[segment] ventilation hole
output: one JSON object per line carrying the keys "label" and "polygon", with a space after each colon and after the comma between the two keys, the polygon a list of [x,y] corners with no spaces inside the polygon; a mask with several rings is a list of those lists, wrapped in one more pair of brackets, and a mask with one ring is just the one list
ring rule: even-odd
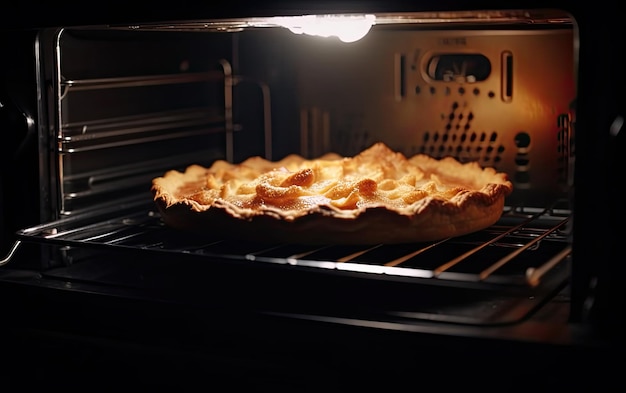
{"label": "ventilation hole", "polygon": [[459,113],[458,118],[460,120],[462,120],[464,117],[463,113]]}
{"label": "ventilation hole", "polygon": [[426,142],[428,142],[430,138],[430,134],[427,132],[426,132],[423,137],[423,141]]}
{"label": "ventilation hole", "polygon": [[415,89],[415,94],[420,94],[421,92],[421,88],[420,86],[416,86]]}
{"label": "ventilation hole", "polygon": [[462,151],[462,147],[460,144],[456,149],[457,153],[461,153]]}
{"label": "ventilation hole", "polygon": [[479,146],[476,148],[476,152],[479,153],[482,151],[482,148],[483,147]]}
{"label": "ventilation hole", "polygon": [[459,108],[459,106],[458,102],[454,102],[452,105],[452,107],[453,111]]}
{"label": "ventilation hole", "polygon": [[473,91],[474,95],[478,96],[480,92],[481,91],[477,88],[474,88]]}
{"label": "ventilation hole", "polygon": [[491,90],[488,94],[489,99],[490,98],[494,98],[495,97],[495,93],[492,91]]}
{"label": "ventilation hole", "polygon": [[530,136],[528,133],[524,132],[519,132],[515,137],[514,142],[515,140],[515,145],[519,148],[527,148],[530,144]]}
{"label": "ventilation hole", "polygon": [[458,124],[456,124],[455,129],[458,130],[460,129],[460,125]]}
{"label": "ventilation hole", "polygon": [[432,87],[431,85],[430,89],[430,93],[434,95],[436,92],[436,91],[435,87]]}
{"label": "ventilation hole", "polygon": [[449,137],[449,135],[448,134],[444,134],[442,138],[442,140],[444,143],[447,142],[447,141]]}
{"label": "ventilation hole", "polygon": [[472,112],[471,111],[468,115],[468,122],[472,121],[474,118],[474,116]]}
{"label": "ventilation hole", "polygon": [[486,135],[485,133],[481,133],[480,140],[480,142],[484,142],[486,139]]}
{"label": "ventilation hole", "polygon": [[452,121],[455,118],[454,113],[450,113],[448,117],[448,119]]}
{"label": "ventilation hole", "polygon": [[445,131],[450,131],[450,130],[452,127],[453,126],[449,123],[448,123],[445,128],[447,130]]}
{"label": "ventilation hole", "polygon": [[525,158],[519,158],[519,157],[515,159],[515,164],[518,166],[527,166],[529,163],[529,159]]}
{"label": "ventilation hole", "polygon": [[464,134],[462,135],[461,136],[461,141],[464,142],[466,141],[467,136],[468,135]]}
{"label": "ventilation hole", "polygon": [[470,127],[469,123],[468,123],[464,126],[464,130],[466,131],[469,131]]}
{"label": "ventilation hole", "polygon": [[439,151],[440,153],[444,151],[445,147],[442,145],[439,146]]}
{"label": "ventilation hole", "polygon": [[483,159],[484,162],[486,162],[490,161],[490,157],[488,156],[484,156]]}
{"label": "ventilation hole", "polygon": [[458,89],[459,94],[462,95],[465,93],[465,88],[461,87]]}
{"label": "ventilation hole", "polygon": [[490,137],[490,142],[495,142],[497,139],[497,133],[495,132],[493,132]]}
{"label": "ventilation hole", "polygon": [[448,146],[447,151],[448,149],[448,153],[451,153],[453,149],[452,146]]}
{"label": "ventilation hole", "polygon": [[487,153],[492,153],[493,151],[494,150],[492,146],[488,146],[486,149]]}
{"label": "ventilation hole", "polygon": [[477,134],[476,133],[472,133],[470,137],[470,141],[473,142],[476,140],[477,136]]}
{"label": "ventilation hole", "polygon": [[499,154],[500,153],[503,153],[505,149],[506,148],[502,145],[500,145],[497,150]]}
{"label": "ventilation hole", "polygon": [[522,172],[516,172],[514,176],[515,182],[520,183],[529,183],[530,181],[530,176],[528,172],[524,171]]}
{"label": "ventilation hole", "polygon": [[439,140],[439,134],[437,133],[436,132],[433,136],[433,141],[436,142]]}

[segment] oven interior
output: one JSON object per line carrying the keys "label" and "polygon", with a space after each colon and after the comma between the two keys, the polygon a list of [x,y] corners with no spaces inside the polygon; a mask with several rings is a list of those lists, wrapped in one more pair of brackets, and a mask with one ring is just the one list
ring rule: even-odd
{"label": "oven interior", "polygon": [[[337,27],[339,18],[356,26],[372,16],[342,15],[299,18],[260,18],[119,26],[83,26],[44,30],[38,37],[40,183],[42,224],[18,230],[16,245],[4,262],[25,248],[35,248],[41,253],[40,274],[47,280],[76,289],[97,287],[131,296],[159,298],[170,301],[198,301],[203,293],[221,288],[221,298],[273,312],[337,315],[379,320],[430,321],[477,326],[519,323],[567,288],[571,267],[571,226],[577,55],[575,20],[558,10],[510,11],[379,14],[363,38],[352,42],[309,34],[308,26]],[[220,158],[236,163],[256,154],[275,161],[293,152],[311,158],[330,151],[352,156],[378,140],[408,156],[419,153],[480,163],[508,173],[515,186],[498,223],[484,231],[431,243],[361,246],[250,243],[176,232],[161,223],[150,193],[151,180],[171,169],[183,170],[190,164],[208,165]],[[234,291],[246,287],[256,294],[240,300]]]}

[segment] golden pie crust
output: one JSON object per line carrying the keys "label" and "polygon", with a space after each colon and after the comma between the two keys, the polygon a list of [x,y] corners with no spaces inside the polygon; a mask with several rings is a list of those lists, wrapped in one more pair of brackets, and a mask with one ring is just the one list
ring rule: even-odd
{"label": "golden pie crust", "polygon": [[297,155],[290,155],[279,161],[270,161],[254,156],[236,165],[219,159],[208,168],[192,164],[183,172],[172,170],[153,180],[151,189],[156,205],[164,223],[172,228],[238,239],[272,243],[293,242],[304,244],[364,244],[424,242],[459,236],[483,229],[495,223],[501,216],[506,198],[512,191],[513,187],[506,174],[489,167],[482,168],[477,162],[461,163],[451,157],[435,159],[421,153],[409,158],[379,142],[353,157],[344,157],[331,153],[315,159],[306,159]]}

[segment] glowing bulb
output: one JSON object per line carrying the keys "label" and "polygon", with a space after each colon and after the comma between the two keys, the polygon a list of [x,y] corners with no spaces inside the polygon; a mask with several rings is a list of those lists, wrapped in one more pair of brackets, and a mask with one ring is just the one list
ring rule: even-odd
{"label": "glowing bulb", "polygon": [[335,36],[344,42],[354,42],[364,37],[375,23],[375,15],[305,15],[307,16],[285,17],[276,18],[276,23],[288,29],[295,34],[304,34],[325,37]]}

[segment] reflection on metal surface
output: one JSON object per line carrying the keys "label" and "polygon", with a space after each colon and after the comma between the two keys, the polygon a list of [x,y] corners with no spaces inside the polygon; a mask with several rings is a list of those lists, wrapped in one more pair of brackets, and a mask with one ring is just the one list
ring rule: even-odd
{"label": "reflection on metal surface", "polygon": [[5,265],[10,261],[17,250],[21,243],[21,241],[17,240],[11,248],[8,253],[6,257],[0,260],[0,267]]}

